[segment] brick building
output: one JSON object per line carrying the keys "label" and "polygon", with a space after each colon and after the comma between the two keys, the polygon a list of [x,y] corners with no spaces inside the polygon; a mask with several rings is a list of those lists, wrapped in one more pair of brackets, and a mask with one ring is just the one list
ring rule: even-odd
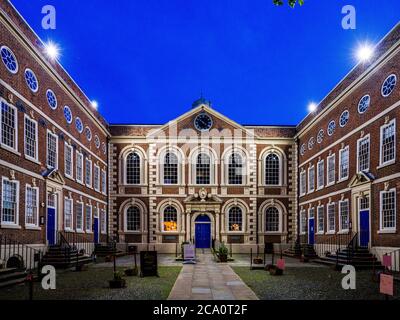
{"label": "brick building", "polygon": [[400,246],[399,219],[399,129],[396,123],[399,114],[400,92],[397,82],[400,68],[400,25],[396,26],[376,47],[373,59],[367,63],[357,65],[321,102],[315,112],[311,113],[297,126],[248,126],[239,124],[221,114],[203,98],[195,101],[185,114],[163,125],[110,125],[102,118],[82,91],[62,67],[45,56],[43,44],[9,2],[3,0],[0,4],[0,88],[1,110],[0,177],[1,211],[0,234],[15,238],[24,243],[44,248],[56,242],[58,233],[73,234],[93,243],[115,239],[121,244],[129,243],[144,248],[150,245],[163,252],[174,252],[176,245],[185,241],[195,242],[198,247],[206,247],[219,242],[231,243],[234,251],[246,252],[266,243],[291,244],[298,240],[315,245],[318,253],[323,254],[321,245],[333,239],[357,240],[358,245],[367,246],[378,255]]}

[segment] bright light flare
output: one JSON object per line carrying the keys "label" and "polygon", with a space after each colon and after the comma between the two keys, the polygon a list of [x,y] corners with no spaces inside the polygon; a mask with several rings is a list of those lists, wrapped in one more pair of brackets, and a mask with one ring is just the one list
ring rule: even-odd
{"label": "bright light flare", "polygon": [[366,43],[359,45],[359,47],[357,49],[356,56],[358,60],[358,61],[363,63],[367,62],[372,58],[374,54],[374,50],[371,44],[367,43]]}
{"label": "bright light flare", "polygon": [[312,103],[309,103],[308,107],[308,111],[311,113],[315,111],[316,111],[316,110],[318,106],[315,102],[310,102]]}
{"label": "bright light flare", "polygon": [[92,107],[97,110],[98,108],[98,102],[94,100],[91,102]]}
{"label": "bright light flare", "polygon": [[60,51],[59,46],[55,43],[51,41],[48,41],[46,45],[45,43],[45,52],[48,57],[53,61],[58,60],[58,59],[60,55]]}

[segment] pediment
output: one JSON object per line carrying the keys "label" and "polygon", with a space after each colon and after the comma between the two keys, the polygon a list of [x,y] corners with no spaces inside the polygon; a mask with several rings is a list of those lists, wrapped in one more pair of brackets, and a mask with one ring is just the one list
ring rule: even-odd
{"label": "pediment", "polygon": [[[237,138],[239,137],[244,138],[250,138],[255,136],[254,131],[244,127],[223,115],[212,108],[204,104],[203,104],[196,107],[177,118],[171,121],[159,128],[149,133],[147,138],[153,138],[158,139],[164,137],[189,137],[187,136],[196,137],[207,137],[209,136],[214,138],[219,136],[224,138],[231,136]],[[202,113],[207,113],[212,119],[213,125],[209,131],[199,131],[195,128],[194,121],[197,116]]]}
{"label": "pediment", "polygon": [[43,177],[53,182],[63,185],[65,184],[65,180],[64,179],[57,169],[48,169],[42,173]]}
{"label": "pediment", "polygon": [[362,171],[360,172],[355,174],[350,181],[348,185],[349,188],[361,185],[368,183],[370,183],[375,180],[375,178],[371,173]]}

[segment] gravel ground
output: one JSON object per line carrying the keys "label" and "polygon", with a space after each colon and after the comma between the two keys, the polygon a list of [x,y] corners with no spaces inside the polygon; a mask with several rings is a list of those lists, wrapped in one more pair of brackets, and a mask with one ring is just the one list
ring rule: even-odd
{"label": "gravel ground", "polygon": [[[284,276],[271,276],[268,272],[261,270],[255,270],[251,271],[245,267],[232,267],[234,270],[242,279],[257,295],[261,300],[382,300],[386,298],[379,293],[379,283],[372,281],[372,271],[357,271],[356,278],[356,290],[346,290],[342,289],[341,282],[345,275],[326,267],[322,267],[314,268],[310,267],[304,268],[287,268],[284,272]],[[397,298],[400,299],[400,288],[397,288]]]}
{"label": "gravel ground", "polygon": [[[113,268],[95,268],[90,265],[89,270],[80,272],[62,272],[58,274],[56,285],[56,290],[43,290],[37,281],[34,285],[34,299],[37,300],[166,300],[181,269],[181,267],[159,267],[159,278],[155,277],[147,277],[143,278],[137,277],[124,277],[127,282],[127,288],[119,289],[108,289],[108,282],[113,276]],[[22,285],[9,288],[0,289],[0,300],[23,300],[28,299],[28,286]]]}

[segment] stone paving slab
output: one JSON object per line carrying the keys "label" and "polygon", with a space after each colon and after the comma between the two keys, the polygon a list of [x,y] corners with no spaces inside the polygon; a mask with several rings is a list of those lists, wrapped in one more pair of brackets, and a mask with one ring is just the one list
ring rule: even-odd
{"label": "stone paving slab", "polygon": [[216,263],[213,259],[212,254],[208,252],[197,255],[198,263],[195,265],[184,265],[172,289],[168,298],[170,300],[259,300],[255,294],[240,278],[232,269],[228,264]]}

